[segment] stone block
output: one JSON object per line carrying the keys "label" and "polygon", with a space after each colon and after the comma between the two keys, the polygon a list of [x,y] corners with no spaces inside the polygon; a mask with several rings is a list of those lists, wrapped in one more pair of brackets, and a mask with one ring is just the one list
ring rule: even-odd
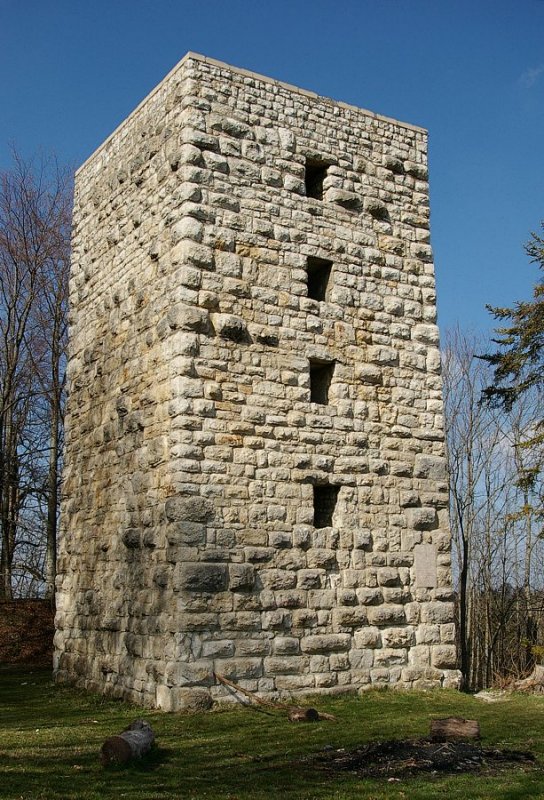
{"label": "stone block", "polygon": [[381,633],[383,644],[385,648],[409,648],[414,644],[415,640],[414,629],[407,627],[403,627],[401,628],[390,628],[382,630]]}
{"label": "stone block", "polygon": [[430,506],[426,508],[406,508],[405,513],[408,527],[417,530],[429,530],[437,526],[437,517],[436,510]]}
{"label": "stone block", "polygon": [[453,645],[441,645],[439,646],[433,646],[431,650],[431,663],[433,667],[441,669],[455,669],[457,662],[457,658],[456,647]]}
{"label": "stone block", "polygon": [[300,651],[300,642],[299,638],[278,636],[274,638],[273,649],[275,655],[289,655],[298,654]]}
{"label": "stone block", "polygon": [[291,655],[283,658],[275,656],[272,656],[264,659],[264,669],[266,674],[275,675],[280,674],[284,675],[297,674],[303,674],[307,672],[309,660],[308,657]]}
{"label": "stone block", "polygon": [[183,521],[194,522],[208,522],[214,517],[214,508],[212,503],[205,498],[198,496],[182,497],[184,496],[174,496],[168,498],[165,503],[165,514],[168,521],[173,522]]}
{"label": "stone block", "polygon": [[421,619],[423,623],[438,624],[442,624],[451,623],[454,618],[454,608],[453,603],[441,602],[428,602],[421,605]]}
{"label": "stone block", "polygon": [[371,606],[367,608],[368,619],[369,625],[382,626],[388,626],[405,623],[405,612],[403,606],[399,605],[389,605],[387,606]]}
{"label": "stone block", "polygon": [[217,334],[222,338],[231,340],[235,342],[242,342],[248,338],[248,332],[246,323],[243,319],[232,314],[212,314],[211,318],[213,326]]}
{"label": "stone block", "polygon": [[414,477],[423,478],[427,478],[431,480],[442,481],[446,479],[446,462],[444,457],[431,455],[419,454],[415,456]]}
{"label": "stone block", "polygon": [[261,677],[263,673],[263,662],[261,658],[235,658],[226,660],[221,659],[216,665],[216,671],[231,680],[236,682],[242,680]]}
{"label": "stone block", "polygon": [[247,591],[251,591],[255,584],[255,567],[250,564],[229,564],[229,589],[236,592]]}
{"label": "stone block", "polygon": [[351,635],[339,633],[337,634],[332,634],[312,635],[304,637],[301,641],[301,650],[305,653],[328,653],[348,650],[351,642]]}
{"label": "stone block", "polygon": [[223,591],[227,588],[228,582],[228,565],[211,563],[182,564],[179,573],[179,588],[186,591],[201,592],[218,592]]}
{"label": "stone block", "polygon": [[336,631],[346,628],[359,628],[367,623],[367,609],[359,606],[347,607],[334,608],[332,614],[333,626],[333,630]]}

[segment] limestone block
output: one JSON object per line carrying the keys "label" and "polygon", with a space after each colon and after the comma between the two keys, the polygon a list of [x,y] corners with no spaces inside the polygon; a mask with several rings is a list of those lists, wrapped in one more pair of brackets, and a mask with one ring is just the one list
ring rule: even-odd
{"label": "limestone block", "polygon": [[357,606],[351,607],[344,607],[334,608],[332,615],[334,631],[342,630],[346,628],[359,628],[367,623],[367,610],[363,607]]}
{"label": "limestone block", "polygon": [[304,653],[328,653],[340,651],[347,651],[350,646],[351,638],[350,634],[345,634],[340,633],[336,634],[332,634],[312,635],[304,637],[301,641],[301,648]]}
{"label": "limestone block", "polygon": [[325,200],[330,203],[335,203],[349,210],[357,210],[361,208],[362,204],[361,199],[353,192],[337,188],[329,188],[325,193]]}
{"label": "limestone block", "polygon": [[399,571],[396,569],[387,567],[383,567],[378,569],[377,574],[377,578],[379,586],[388,586],[386,587],[397,586],[399,583]]}
{"label": "limestone block", "polygon": [[237,642],[236,647],[236,656],[247,656],[251,657],[258,656],[265,656],[270,654],[271,650],[271,644],[269,639],[245,639]]}
{"label": "limestone block", "polygon": [[312,589],[319,588],[323,585],[327,571],[315,569],[311,570],[306,569],[302,569],[298,571],[297,582],[297,587],[301,589]]}
{"label": "limestone block", "polygon": [[214,113],[209,115],[208,120],[208,126],[209,130],[215,133],[220,132],[238,138],[253,138],[253,133],[250,127],[240,120],[231,117],[221,116]]}
{"label": "limestone block", "polygon": [[235,342],[243,342],[248,336],[248,331],[245,321],[241,318],[231,314],[212,314],[211,316],[213,327],[218,335],[225,339],[229,339]]}
{"label": "limestone block", "polygon": [[419,454],[415,456],[414,477],[427,478],[433,480],[446,480],[446,463],[444,457],[429,455]]}
{"label": "limestone block", "polygon": [[129,528],[124,531],[122,538],[123,544],[129,549],[138,549],[142,546],[141,535],[141,531],[137,528]]}
{"label": "limestone block", "polygon": [[300,642],[299,638],[278,636],[274,638],[273,646],[274,654],[277,655],[285,655],[298,654],[300,651]]}
{"label": "limestone block", "polygon": [[233,656],[235,650],[234,643],[230,640],[213,640],[202,643],[202,656],[205,658],[229,658]]}
{"label": "limestone block", "polygon": [[361,383],[373,385],[381,385],[382,381],[382,373],[381,369],[373,364],[361,364],[356,367],[356,377]]}
{"label": "limestone block", "polygon": [[451,623],[454,617],[454,608],[453,603],[443,602],[431,602],[427,603],[423,603],[421,609],[421,618],[422,622],[433,624],[447,623]]}
{"label": "limestone block", "polygon": [[223,591],[227,588],[228,580],[228,566],[221,564],[207,563],[181,564],[179,575],[179,586],[181,590],[200,592],[214,592]]}
{"label": "limestone block", "polygon": [[405,665],[408,659],[406,649],[390,649],[383,647],[383,648],[374,650],[374,667],[379,668],[384,666],[391,667]]}
{"label": "limestone block", "polygon": [[356,590],[356,595],[359,603],[363,605],[378,605],[382,603],[384,599],[382,590],[377,588],[360,588]]}
{"label": "limestone block", "polygon": [[406,622],[405,621],[405,612],[403,606],[397,605],[389,605],[385,606],[371,606],[367,608],[368,619],[369,625],[382,626],[388,626]]}
{"label": "limestone block", "polygon": [[198,522],[183,521],[169,524],[166,534],[168,544],[173,548],[181,546],[196,546],[204,544],[206,540],[206,525]]}
{"label": "limestone block", "polygon": [[156,691],[155,704],[157,708],[167,712],[187,712],[200,713],[210,709],[213,701],[209,691],[201,689],[191,689],[175,688],[162,685],[156,685]]}
{"label": "limestone block", "polygon": [[387,648],[408,648],[414,644],[415,638],[413,629],[408,627],[402,627],[400,628],[389,628],[381,631],[381,635],[384,647]]}
{"label": "limestone block", "polygon": [[264,569],[259,572],[261,581],[264,587],[274,590],[281,589],[288,589],[292,588],[296,585],[297,579],[296,573],[287,570],[269,569]]}
{"label": "limestone block", "polygon": [[309,660],[308,657],[291,655],[288,657],[282,658],[277,656],[264,658],[264,669],[266,674],[275,675],[279,674],[283,675],[298,674],[303,674],[307,672]]}
{"label": "limestone block", "polygon": [[459,670],[455,670],[443,669],[442,672],[442,684],[443,688],[458,690],[460,689],[462,681],[462,675]]}
{"label": "limestone block", "polygon": [[223,675],[227,678],[235,681],[244,679],[257,678],[261,677],[263,673],[263,661],[259,658],[234,658],[226,660],[221,659],[216,665],[216,671]]}
{"label": "limestone block", "polygon": [[207,311],[184,303],[178,303],[167,310],[167,322],[169,327],[173,330],[179,329],[206,333],[209,327],[209,316]]}
{"label": "limestone block", "polygon": [[365,649],[353,649],[349,651],[349,665],[352,669],[359,670],[368,670],[372,668],[374,664],[374,653],[373,649],[363,648]]}
{"label": "limestone block", "polygon": [[178,496],[174,496],[167,499],[165,503],[165,514],[167,519],[171,522],[207,522],[213,518],[214,514],[214,508],[212,502],[199,496],[192,496],[188,497]]}
{"label": "limestone block", "polygon": [[182,240],[171,249],[170,254],[170,259],[173,266],[178,264],[185,265],[187,264],[205,269],[213,269],[214,263],[213,250],[208,246],[189,240]]}
{"label": "limestone block", "polygon": [[354,632],[354,639],[356,647],[360,649],[374,649],[382,646],[381,631],[377,628],[365,627],[360,630]]}
{"label": "limestone block", "polygon": [[425,508],[409,508],[405,511],[408,527],[417,530],[428,530],[437,526],[437,519],[436,510],[430,506]]}
{"label": "limestone block", "polygon": [[399,359],[399,355],[397,351],[390,347],[382,346],[369,346],[367,349],[367,359],[371,362],[383,366],[394,366],[398,364]]}
{"label": "limestone block", "polygon": [[187,662],[178,661],[167,663],[165,671],[165,680],[167,685],[172,686],[199,685],[209,685],[214,682],[213,673],[213,662],[209,661]]}
{"label": "limestone block", "polygon": [[431,662],[433,667],[443,669],[455,669],[457,662],[457,655],[455,645],[442,645],[440,646],[433,646],[431,650]]}
{"label": "limestone block", "polygon": [[425,165],[420,164],[410,160],[405,160],[403,166],[404,170],[407,174],[425,181],[428,179],[428,171]]}
{"label": "limestone block", "polygon": [[253,589],[255,582],[255,569],[253,565],[249,564],[229,564],[229,589],[232,591],[250,591]]}

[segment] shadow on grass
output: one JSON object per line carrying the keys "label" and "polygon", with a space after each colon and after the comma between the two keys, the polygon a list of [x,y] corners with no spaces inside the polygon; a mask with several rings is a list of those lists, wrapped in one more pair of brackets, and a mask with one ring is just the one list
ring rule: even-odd
{"label": "shadow on grass", "polygon": [[131,773],[146,772],[153,772],[171,761],[174,754],[173,750],[169,748],[154,746],[149,753],[140,759],[132,760],[124,764],[114,763],[109,764],[104,767],[105,771],[113,773],[118,772],[120,773],[130,771]]}

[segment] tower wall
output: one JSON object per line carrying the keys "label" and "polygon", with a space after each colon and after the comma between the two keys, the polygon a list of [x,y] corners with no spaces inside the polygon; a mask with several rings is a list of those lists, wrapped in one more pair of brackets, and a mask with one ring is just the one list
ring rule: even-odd
{"label": "tower wall", "polygon": [[56,638],[56,677],[167,709],[202,706],[224,692],[213,680],[214,670],[261,694],[333,691],[387,684],[421,687],[456,684],[454,635],[439,351],[429,220],[426,132],[190,53],[77,173],[74,224],[66,459]]}

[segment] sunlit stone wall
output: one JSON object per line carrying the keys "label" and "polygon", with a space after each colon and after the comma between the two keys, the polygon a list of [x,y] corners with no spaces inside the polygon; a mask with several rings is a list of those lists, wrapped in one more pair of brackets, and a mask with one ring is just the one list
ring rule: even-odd
{"label": "sunlit stone wall", "polygon": [[440,365],[429,220],[426,131],[189,53],[77,173],[74,221],[68,415],[56,641],[56,678],[166,709],[203,708],[226,692],[214,679],[214,671],[260,694],[331,692],[381,685],[409,687],[456,685],[454,635]]}

